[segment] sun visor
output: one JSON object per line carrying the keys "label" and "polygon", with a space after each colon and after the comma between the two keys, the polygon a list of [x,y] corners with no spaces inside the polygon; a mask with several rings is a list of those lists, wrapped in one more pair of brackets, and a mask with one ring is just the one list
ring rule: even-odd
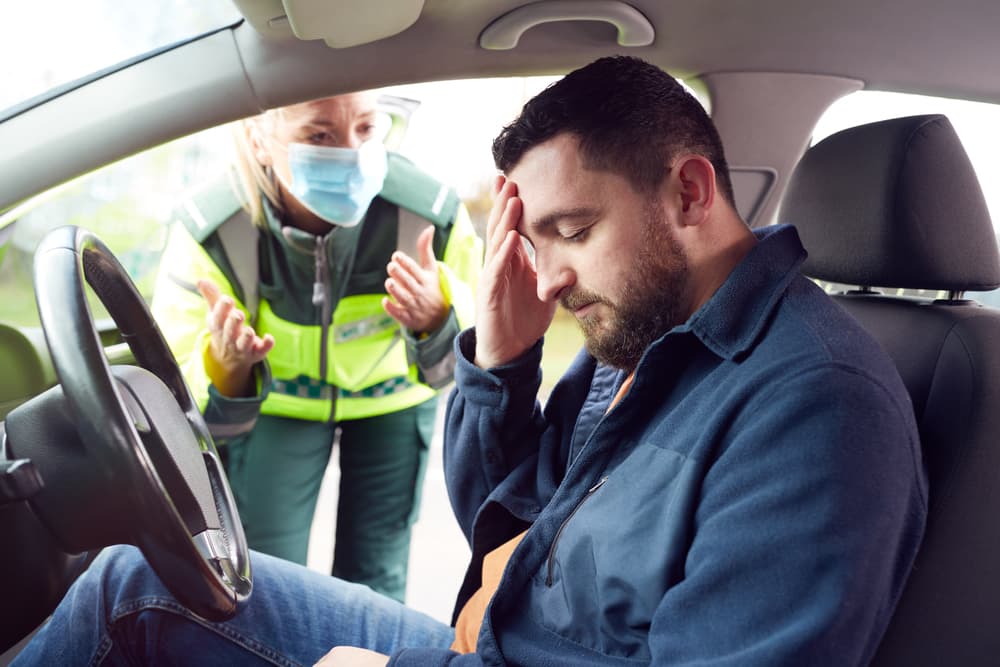
{"label": "sun visor", "polygon": [[326,0],[233,0],[240,12],[254,28],[264,35],[286,35],[290,32],[302,40],[323,40],[332,48],[347,48],[380,40],[400,33],[415,23],[423,10],[424,0],[340,0],[333,2]]}

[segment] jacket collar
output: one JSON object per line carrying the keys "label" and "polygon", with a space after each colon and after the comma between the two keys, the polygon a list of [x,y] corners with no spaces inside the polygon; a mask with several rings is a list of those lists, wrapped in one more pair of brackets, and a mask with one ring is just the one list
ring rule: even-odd
{"label": "jacket collar", "polygon": [[799,274],[798,269],[807,254],[794,227],[786,224],[753,230],[758,242],[733,270],[719,289],[685,323],[672,330],[677,333],[690,332],[715,354],[729,360],[737,360],[753,347],[789,283]]}

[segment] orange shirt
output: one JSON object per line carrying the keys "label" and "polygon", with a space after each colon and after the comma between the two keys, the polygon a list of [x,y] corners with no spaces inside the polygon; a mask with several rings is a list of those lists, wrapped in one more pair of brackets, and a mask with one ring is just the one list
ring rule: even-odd
{"label": "orange shirt", "polygon": [[[517,535],[484,556],[482,567],[481,585],[468,600],[460,612],[455,625],[456,634],[451,649],[461,653],[471,653],[475,651],[478,637],[488,604],[498,587],[505,567],[513,552],[527,531]],[[626,378],[607,409],[608,412],[618,403],[628,390],[634,378],[634,372]]]}
{"label": "orange shirt", "polygon": [[526,533],[524,531],[487,554],[484,558],[482,568],[482,584],[469,599],[463,607],[456,622],[456,634],[451,649],[461,653],[473,653],[476,649],[477,639],[485,614],[489,602],[498,587],[503,571],[512,553]]}

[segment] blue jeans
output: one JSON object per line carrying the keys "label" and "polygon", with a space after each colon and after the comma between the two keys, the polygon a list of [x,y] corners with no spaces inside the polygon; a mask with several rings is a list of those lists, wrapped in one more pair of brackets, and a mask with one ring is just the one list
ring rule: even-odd
{"label": "blue jeans", "polygon": [[388,655],[403,647],[448,647],[455,637],[453,628],[358,584],[352,584],[255,551],[251,557],[254,586],[250,601],[237,617],[225,623],[211,623],[196,617],[172,598],[135,547],[114,547],[105,550],[73,586],[48,622],[16,659],[12,665],[140,665],[180,664],[229,666],[239,664],[312,665],[335,645],[348,645],[368,648]]}
{"label": "blue jeans", "polygon": [[375,590],[403,602],[405,594],[412,525],[416,518],[437,408],[436,398],[413,407],[375,417],[343,421],[336,424],[261,415],[249,435],[228,442],[227,473],[250,548],[298,563],[306,564],[310,531],[322,479],[329,460],[336,430],[340,431],[338,452],[340,473],[333,576],[367,585]]}

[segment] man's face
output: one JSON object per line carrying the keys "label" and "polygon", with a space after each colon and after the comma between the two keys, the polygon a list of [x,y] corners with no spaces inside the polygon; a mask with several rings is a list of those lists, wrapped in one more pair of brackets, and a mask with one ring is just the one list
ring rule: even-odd
{"label": "man's face", "polygon": [[563,134],[528,151],[508,176],[516,183],[524,212],[518,230],[534,247],[540,300],[556,300],[579,320],[589,352],[605,364],[632,370],[648,344],[687,317],[688,263],[683,249],[674,237],[670,215],[657,192],[649,195],[637,193],[622,175],[584,168],[574,136]]}

